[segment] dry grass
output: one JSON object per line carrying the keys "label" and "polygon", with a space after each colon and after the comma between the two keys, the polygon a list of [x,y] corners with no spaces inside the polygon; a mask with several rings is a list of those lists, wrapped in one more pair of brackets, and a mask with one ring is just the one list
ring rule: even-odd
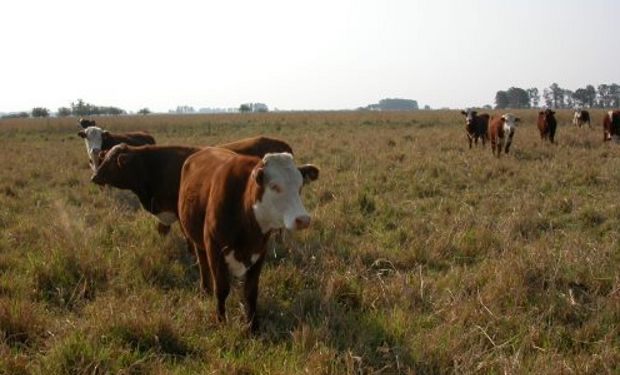
{"label": "dry grass", "polygon": [[592,111],[596,130],[570,127],[571,113],[559,111],[558,145],[541,144],[535,127],[536,111],[517,112],[525,121],[516,133],[510,155],[497,160],[488,148],[468,150],[462,116],[457,112],[422,111],[413,113],[317,113],[99,118],[97,123],[111,130],[146,129],[162,144],[208,145],[260,134],[286,139],[293,147],[300,163],[311,162],[321,167],[321,179],[304,191],[304,200],[314,219],[311,229],[272,242],[262,277],[259,304],[263,325],[257,337],[247,337],[238,287],[228,300],[230,323],[218,326],[213,320],[214,303],[199,294],[197,270],[176,227],[164,241],[155,233],[153,219],[141,209],[131,193],[90,185],[87,159],[73,119],[7,120],[0,123],[0,374],[185,373],[259,374],[320,373],[618,373],[620,369],[620,206],[619,201],[620,147],[602,143],[601,111]]}

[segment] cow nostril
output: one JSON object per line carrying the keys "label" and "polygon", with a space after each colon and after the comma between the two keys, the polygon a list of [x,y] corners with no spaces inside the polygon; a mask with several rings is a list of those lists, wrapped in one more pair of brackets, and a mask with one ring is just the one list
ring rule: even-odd
{"label": "cow nostril", "polygon": [[310,216],[306,215],[302,216],[300,216],[295,219],[295,225],[296,229],[304,229],[308,227],[309,227],[311,219]]}

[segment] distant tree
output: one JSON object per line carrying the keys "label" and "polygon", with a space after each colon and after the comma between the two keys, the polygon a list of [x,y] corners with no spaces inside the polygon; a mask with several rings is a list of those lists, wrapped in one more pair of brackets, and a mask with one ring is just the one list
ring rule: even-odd
{"label": "distant tree", "polygon": [[576,106],[581,107],[585,107],[589,106],[589,93],[587,89],[585,88],[579,88],[573,93],[572,94],[572,98],[575,105]]}
{"label": "distant tree", "polygon": [[72,112],[70,108],[66,107],[59,107],[57,111],[57,116],[61,117],[65,117],[70,116]]}
{"label": "distant tree", "polygon": [[529,96],[526,90],[516,87],[512,87],[507,90],[506,95],[507,93],[509,103],[508,104],[508,108],[529,108],[530,104]]}
{"label": "distant tree", "polygon": [[27,118],[31,115],[27,112],[16,112],[14,113],[10,113],[2,116],[1,118],[4,119],[26,118]]}
{"label": "distant tree", "polygon": [[243,113],[251,112],[252,110],[252,108],[250,104],[243,104],[239,107],[239,111]]}
{"label": "distant tree", "polygon": [[395,110],[418,110],[419,108],[418,104],[416,100],[395,98],[387,98],[385,99],[381,99],[378,104],[379,109],[384,111]]}
{"label": "distant tree", "polygon": [[424,105],[424,110],[431,110],[431,109],[430,105]]}
{"label": "distant tree", "polygon": [[49,111],[47,108],[41,107],[36,107],[32,109],[31,113],[32,117],[48,117],[49,115]]}
{"label": "distant tree", "polygon": [[587,85],[585,89],[587,93],[587,102],[586,102],[588,107],[594,107],[596,104],[596,89],[591,85]]}
{"label": "distant tree", "polygon": [[563,108],[574,108],[575,106],[575,102],[573,96],[574,94],[575,93],[570,90],[566,89],[564,91],[564,95]]}
{"label": "distant tree", "polygon": [[141,109],[138,112],[138,114],[143,115],[147,115],[151,113],[151,111],[147,108],[146,107]]}
{"label": "distant tree", "polygon": [[501,91],[501,90],[496,93],[495,100],[495,108],[498,109],[504,109],[509,107],[510,101],[508,94],[506,91]]}
{"label": "distant tree", "polygon": [[601,84],[597,87],[598,103],[599,107],[604,108],[609,108],[611,105],[612,100],[611,99],[611,90],[609,85],[605,84]]}
{"label": "distant tree", "polygon": [[560,87],[557,83],[552,83],[550,87],[553,103],[553,107],[558,108],[563,108],[564,106],[564,102],[565,90]]}
{"label": "distant tree", "polygon": [[551,108],[553,105],[553,97],[552,92],[549,88],[545,88],[543,91],[543,98],[545,102],[545,106],[549,108]]}
{"label": "distant tree", "polygon": [[620,85],[616,84],[617,83],[613,83],[609,85],[609,91],[611,103],[611,107],[615,108],[620,107]]}
{"label": "distant tree", "polygon": [[528,99],[529,97],[529,103],[530,107],[534,108],[538,108],[540,99],[539,90],[535,87],[527,89]]}
{"label": "distant tree", "polygon": [[488,104],[485,104],[482,108],[486,110],[491,110],[493,108],[492,105]]}

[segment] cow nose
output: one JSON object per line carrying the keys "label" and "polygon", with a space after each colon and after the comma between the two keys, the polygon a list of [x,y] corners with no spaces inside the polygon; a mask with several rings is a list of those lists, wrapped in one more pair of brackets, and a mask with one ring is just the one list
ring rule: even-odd
{"label": "cow nose", "polygon": [[295,220],[295,228],[298,230],[304,229],[309,227],[311,221],[311,217],[308,215],[304,215],[297,217]]}

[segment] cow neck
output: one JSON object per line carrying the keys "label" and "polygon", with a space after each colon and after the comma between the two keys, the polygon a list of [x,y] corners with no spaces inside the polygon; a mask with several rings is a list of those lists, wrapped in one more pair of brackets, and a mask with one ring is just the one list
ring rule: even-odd
{"label": "cow neck", "polygon": [[247,228],[253,233],[259,233],[265,237],[269,237],[271,230],[266,231],[268,232],[263,233],[262,229],[256,219],[253,206],[258,201],[262,198],[263,188],[257,184],[251,174],[250,175],[247,180],[246,185],[244,196],[243,207],[244,214],[243,216],[247,221]]}

